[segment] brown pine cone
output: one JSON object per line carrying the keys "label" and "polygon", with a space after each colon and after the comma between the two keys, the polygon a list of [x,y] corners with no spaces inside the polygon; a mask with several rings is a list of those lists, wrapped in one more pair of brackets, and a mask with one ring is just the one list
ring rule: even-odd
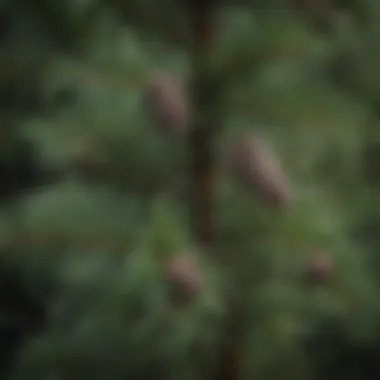
{"label": "brown pine cone", "polygon": [[326,253],[318,251],[311,254],[308,258],[306,265],[305,272],[307,280],[308,280],[314,283],[321,283],[325,282],[331,278],[333,274],[334,270],[333,263],[331,259]]}
{"label": "brown pine cone", "polygon": [[149,110],[162,132],[170,136],[175,136],[180,135],[186,131],[186,129],[189,117],[189,105],[188,98],[184,90],[184,89],[176,79],[168,76],[160,75],[155,75],[148,83],[145,94],[146,103]]}
{"label": "brown pine cone", "polygon": [[166,275],[174,293],[181,298],[186,297],[184,298],[195,296],[200,292],[202,285],[202,277],[201,273],[200,268],[197,262],[192,258],[184,256],[179,256],[171,259],[169,261],[166,268]]}
{"label": "brown pine cone", "polygon": [[253,191],[263,200],[268,203],[280,207],[287,207],[292,201],[293,193],[290,181],[274,151],[271,147],[263,138],[253,135],[241,136],[235,143],[232,152],[232,164],[237,176]]}

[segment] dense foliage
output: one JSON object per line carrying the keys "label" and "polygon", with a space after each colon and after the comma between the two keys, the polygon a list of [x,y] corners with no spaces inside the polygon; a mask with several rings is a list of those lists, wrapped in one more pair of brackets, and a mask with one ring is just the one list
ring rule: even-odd
{"label": "dense foliage", "polygon": [[[213,12],[218,28],[212,63],[225,80],[215,117],[222,121],[217,141],[218,175],[215,184],[216,241],[212,248],[198,245],[189,226],[189,154],[186,131],[192,111],[188,97],[193,52],[190,41],[188,20],[180,1],[65,0],[7,1],[0,4],[0,112],[2,135],[0,150],[1,203],[0,328],[1,376],[5,379],[190,379],[216,379],[229,311],[228,299],[235,298],[242,309],[238,325],[243,331],[226,363],[238,354],[241,379],[371,379],[379,376],[380,318],[378,258],[380,218],[378,190],[380,173],[376,163],[380,155],[378,124],[380,102],[377,40],[380,29],[380,5],[373,1],[254,1],[237,6],[220,1]],[[251,160],[254,166],[240,168]],[[251,148],[244,146],[252,138]]]}

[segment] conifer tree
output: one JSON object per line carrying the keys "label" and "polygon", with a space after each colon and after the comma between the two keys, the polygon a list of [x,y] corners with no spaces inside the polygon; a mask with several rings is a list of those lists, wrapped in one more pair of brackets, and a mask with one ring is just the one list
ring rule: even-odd
{"label": "conifer tree", "polygon": [[189,380],[300,379],[367,379],[379,373],[378,298],[377,252],[380,245],[378,237],[378,111],[377,34],[380,14],[374,1],[256,1],[238,5],[221,1],[143,1],[99,0],[58,2],[17,0],[1,2],[0,12],[0,114],[2,130],[0,157],[1,196],[0,333],[0,376],[5,379],[179,379]]}

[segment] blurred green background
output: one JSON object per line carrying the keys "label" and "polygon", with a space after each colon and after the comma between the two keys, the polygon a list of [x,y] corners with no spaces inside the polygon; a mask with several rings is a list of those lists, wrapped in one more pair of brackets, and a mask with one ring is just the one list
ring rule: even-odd
{"label": "blurred green background", "polygon": [[[224,90],[223,124],[217,141],[220,170],[216,192],[217,243],[214,252],[203,252],[192,240],[188,225],[186,137],[165,135],[146,103],[146,89],[152,75],[160,74],[186,82],[191,72],[191,53],[186,15],[180,1],[168,0],[2,0],[0,4],[0,168],[1,222],[0,231],[0,378],[23,380],[143,380],[147,379],[216,380],[217,353],[224,335],[227,309],[226,296],[234,291],[244,308],[243,339],[236,344],[241,374],[232,380],[378,379],[380,375],[380,275],[378,254],[380,247],[380,131],[380,3],[373,1],[251,1],[246,4],[219,2],[213,11],[217,28],[214,66],[231,68],[232,78]],[[286,212],[277,212],[237,182],[228,167],[226,144],[232,136],[245,132],[260,133],[271,141],[293,184],[295,200]],[[197,258],[203,286],[184,297],[168,279],[167,262],[175,257]],[[314,255],[324,257],[328,267],[316,274]],[[219,258],[230,259],[227,266]]]}

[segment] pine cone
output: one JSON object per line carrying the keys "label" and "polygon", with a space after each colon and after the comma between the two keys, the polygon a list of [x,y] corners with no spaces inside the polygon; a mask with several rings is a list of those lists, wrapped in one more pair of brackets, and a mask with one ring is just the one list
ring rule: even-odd
{"label": "pine cone", "polygon": [[182,86],[173,78],[162,75],[156,75],[151,80],[148,85],[145,93],[147,106],[150,112],[158,124],[161,130],[166,134],[173,136],[179,135],[185,132],[189,116],[189,108],[188,99]]}
{"label": "pine cone", "polygon": [[334,269],[333,263],[331,259],[328,255],[323,252],[316,252],[311,254],[306,264],[306,276],[308,280],[314,283],[319,283],[324,282],[328,280],[332,277]]}
{"label": "pine cone", "polygon": [[263,200],[273,205],[280,207],[287,207],[291,202],[293,197],[291,185],[290,181],[285,172],[273,149],[269,146],[263,138],[256,136],[244,136],[234,143],[232,154],[232,164],[237,176],[253,191]]}
{"label": "pine cone", "polygon": [[188,257],[181,256],[172,258],[168,263],[166,270],[166,274],[170,284],[173,289],[175,294],[181,298],[186,297],[184,298],[191,297],[197,295],[200,291],[202,284],[202,278],[199,266],[197,262],[193,259]]}

